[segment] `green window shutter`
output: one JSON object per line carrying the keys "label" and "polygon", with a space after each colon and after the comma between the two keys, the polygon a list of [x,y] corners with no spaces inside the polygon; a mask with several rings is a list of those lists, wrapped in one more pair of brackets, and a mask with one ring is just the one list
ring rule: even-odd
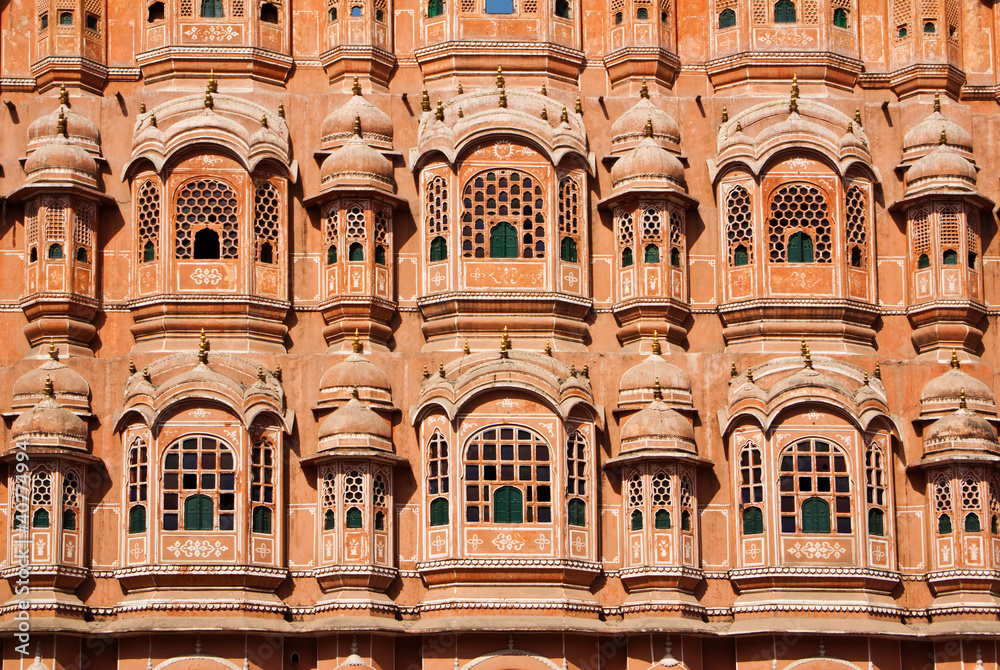
{"label": "green window shutter", "polygon": [[938,534],[950,534],[952,531],[952,525],[951,521],[950,516],[946,514],[942,514],[938,520]]}
{"label": "green window shutter", "polygon": [[834,11],[833,18],[834,26],[840,28],[847,28],[848,16],[847,12],[844,8],[839,8]]}
{"label": "green window shutter", "polygon": [[72,510],[64,510],[63,515],[62,524],[63,530],[76,530],[76,513]]}
{"label": "green window shutter", "polygon": [[50,517],[48,511],[44,509],[39,509],[35,511],[32,520],[32,528],[49,528],[50,524]]}
{"label": "green window shutter", "polygon": [[146,532],[146,509],[144,505],[136,505],[129,509],[129,532],[133,533]]}
{"label": "green window shutter", "polygon": [[577,246],[575,241],[571,238],[567,237],[561,241],[560,257],[562,261],[575,263],[578,259]]}
{"label": "green window shutter", "polygon": [[645,249],[644,255],[644,259],[646,263],[659,263],[660,259],[659,249],[656,245],[650,244]]}
{"label": "green window shutter", "polygon": [[813,261],[813,246],[811,238],[804,232],[799,231],[795,233],[789,238],[788,247],[788,261],[795,263],[809,263]]}
{"label": "green window shutter", "polygon": [[622,267],[629,267],[633,265],[634,261],[632,249],[627,246],[622,252]]}
{"label": "green window shutter", "polygon": [[982,532],[982,531],[979,515],[974,513],[970,513],[966,515],[964,523],[965,532],[974,533]]}
{"label": "green window shutter", "polygon": [[958,265],[958,255],[956,251],[951,249],[948,249],[943,252],[942,261],[944,265]]}
{"label": "green window shutter", "polygon": [[430,261],[433,262],[442,261],[447,259],[447,244],[445,238],[440,235],[432,240],[430,247]]}
{"label": "green window shutter", "polygon": [[520,489],[508,486],[497,489],[494,495],[494,521],[497,523],[523,523],[523,495]]}
{"label": "green window shutter", "polygon": [[745,266],[749,263],[747,246],[741,244],[736,247],[733,254],[734,266]]}
{"label": "green window shutter", "polygon": [[568,523],[572,526],[582,527],[586,525],[586,506],[583,500],[576,498],[569,500],[568,507]]}
{"label": "green window shutter", "polygon": [[668,510],[660,509],[655,513],[654,520],[654,528],[660,530],[670,529],[671,525],[670,520],[670,514]]}
{"label": "green window shutter", "polygon": [[375,249],[375,263],[381,265],[386,265],[386,251],[384,246],[378,245]]}
{"label": "green window shutter", "polygon": [[718,29],[723,29],[730,28],[735,26],[737,17],[735,12],[732,8],[728,8],[719,13]]}
{"label": "green window shutter", "polygon": [[490,258],[518,258],[518,243],[516,230],[508,222],[500,222],[491,229],[490,234]]}
{"label": "green window shutter", "polygon": [[917,263],[918,269],[924,269],[930,267],[930,262],[928,254],[921,254],[919,258]]}
{"label": "green window shutter", "polygon": [[327,509],[324,515],[324,530],[331,530],[335,529],[335,512],[331,509]]}
{"label": "green window shutter", "polygon": [[266,534],[270,534],[272,522],[271,511],[268,507],[258,506],[253,509],[252,516],[252,532]]}
{"label": "green window shutter", "polygon": [[155,246],[152,241],[147,241],[144,246],[143,253],[143,262],[150,262],[155,260]]}
{"label": "green window shutter", "polygon": [[676,267],[680,267],[680,251],[676,248],[672,248],[670,252],[670,262],[671,266]]}
{"label": "green window shutter", "polygon": [[806,533],[831,533],[830,507],[826,500],[819,498],[809,498],[802,503],[802,531]]}
{"label": "green window shutter", "polygon": [[347,511],[346,518],[346,528],[351,529],[358,529],[363,527],[363,518],[361,510],[356,507],[352,507]]}
{"label": "green window shutter", "polygon": [[213,517],[213,505],[212,501],[208,496],[202,495],[192,495],[185,500],[184,507],[184,530],[211,530],[214,528]]}
{"label": "green window shutter", "polygon": [[643,518],[641,510],[634,510],[631,515],[630,522],[630,526],[632,531],[637,531],[643,529]]}
{"label": "green window shutter", "polygon": [[777,23],[794,23],[796,19],[795,5],[789,0],[779,0],[774,6],[774,21]]}
{"label": "green window shutter", "polygon": [[349,261],[364,261],[364,250],[363,246],[359,243],[356,242],[351,244],[348,251],[349,255]]}
{"label": "green window shutter", "polygon": [[327,256],[327,262],[329,266],[337,262],[337,250],[336,245],[332,244],[328,247]]}
{"label": "green window shutter", "polygon": [[681,530],[686,531],[691,531],[691,515],[689,511],[686,510],[681,513]]}
{"label": "green window shutter", "polygon": [[437,498],[431,502],[430,509],[430,526],[442,526],[449,524],[449,509],[448,500],[444,498]]}
{"label": "green window shutter", "polygon": [[762,510],[758,507],[745,507],[742,512],[743,530],[743,535],[753,535],[763,533],[763,515]]}
{"label": "green window shutter", "polygon": [[870,508],[868,515],[868,526],[869,534],[873,536],[884,536],[884,515],[883,511],[877,508]]}

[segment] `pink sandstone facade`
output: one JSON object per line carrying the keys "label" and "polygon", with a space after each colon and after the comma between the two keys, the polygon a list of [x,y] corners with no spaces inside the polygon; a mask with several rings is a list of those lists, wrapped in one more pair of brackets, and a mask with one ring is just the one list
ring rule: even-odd
{"label": "pink sandstone facade", "polygon": [[1000,8],[970,0],[27,0],[0,3],[0,196],[0,407],[4,416],[0,473],[0,624],[4,668],[39,670],[549,670],[959,670],[1000,664],[1000,449],[996,400],[1000,246],[994,210],[1000,175]]}

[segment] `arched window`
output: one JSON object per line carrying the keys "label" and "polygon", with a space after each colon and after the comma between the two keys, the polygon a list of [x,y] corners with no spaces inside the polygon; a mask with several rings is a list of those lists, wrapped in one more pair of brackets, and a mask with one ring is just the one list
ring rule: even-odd
{"label": "arched window", "polygon": [[918,269],[925,269],[930,267],[930,260],[928,254],[921,254],[918,259],[917,265]]}
{"label": "arched window", "polygon": [[63,530],[77,530],[77,516],[80,504],[81,488],[79,476],[73,471],[69,471],[65,473],[63,480],[62,503],[63,510],[62,515],[62,526]]}
{"label": "arched window", "polygon": [[[534,431],[518,426],[490,427],[475,434],[468,443],[465,454],[465,507],[466,521],[472,523],[489,523],[493,513],[493,521],[500,523],[550,523],[552,519],[552,470],[549,445]],[[504,493],[506,503],[500,504],[500,488],[513,489]],[[515,507],[520,510],[521,518],[514,516]],[[497,513],[504,514],[507,521],[495,517]]]}
{"label": "arched window", "polygon": [[[784,451],[780,457],[778,487],[781,533],[829,533],[833,529],[840,534],[852,533],[851,480],[846,457],[840,449],[827,441],[809,439],[798,442]],[[833,519],[831,526],[831,507]]]}
{"label": "arched window", "polygon": [[964,515],[964,526],[965,532],[976,533],[981,532],[982,528],[980,513],[982,509],[982,489],[980,480],[971,474],[963,478],[961,482],[961,505]]}
{"label": "arched window", "polygon": [[836,8],[833,13],[833,23],[835,27],[842,28],[848,28],[848,11],[843,8]]}
{"label": "arched window", "polygon": [[43,13],[39,18],[39,30],[42,31],[47,30],[49,18],[47,13]]}
{"label": "arched window", "polygon": [[129,510],[129,533],[140,533],[146,531],[147,523],[146,507],[143,505],[134,505]]}
{"label": "arched window", "polygon": [[427,7],[428,7],[428,11],[427,16],[430,18],[441,16],[444,12],[444,4],[443,0],[429,0]]}
{"label": "arched window", "polygon": [[627,247],[622,250],[622,266],[623,268],[632,266],[634,263],[633,253],[631,247]]}
{"label": "arched window", "polygon": [[670,249],[670,265],[673,267],[680,267],[680,252],[678,248],[675,247]]}
{"label": "arched window", "polygon": [[83,247],[79,247],[76,252],[76,261],[83,263],[89,263],[87,248]]}
{"label": "arched window", "polygon": [[222,0],[201,0],[201,9],[200,13],[201,17],[210,18],[220,18],[224,16]]}
{"label": "arched window", "polygon": [[800,231],[792,234],[788,241],[788,261],[794,263],[809,263],[813,262],[813,246],[812,239],[805,233]]}
{"label": "arched window", "polygon": [[870,508],[868,514],[868,531],[871,536],[878,536],[880,537],[885,535],[884,524],[884,513],[881,509],[875,508]]}
{"label": "arched window", "polygon": [[350,10],[351,17],[357,18],[362,16],[362,7],[359,5],[353,5]]}
{"label": "arched window", "polygon": [[383,267],[386,263],[386,251],[384,245],[377,245],[375,248],[374,259],[376,264],[383,265]]}
{"label": "arched window", "polygon": [[333,509],[327,509],[324,514],[324,530],[334,530],[336,526],[336,515]]}
{"label": "arched window", "polygon": [[514,14],[514,0],[485,0],[485,12],[488,14]]}
{"label": "arched window", "polygon": [[718,15],[718,29],[725,29],[735,27],[737,19],[736,12],[731,8],[726,8]]}
{"label": "arched window", "polygon": [[[235,528],[236,496],[235,458],[229,447],[214,437],[189,437],[175,443],[166,450],[163,463],[162,511],[162,530],[173,531],[182,527],[186,530],[212,530],[229,531]],[[213,519],[214,509],[218,510],[217,519]]]}
{"label": "arched window", "polygon": [[899,39],[903,39],[907,37],[908,36],[908,32],[907,27],[903,26],[899,27],[897,35]]}
{"label": "arched window", "polygon": [[384,511],[380,510],[375,512],[374,519],[374,529],[380,531],[385,530],[385,515]]}
{"label": "arched window", "polygon": [[518,258],[518,242],[516,230],[508,222],[500,222],[490,230],[490,258]]}
{"label": "arched window", "polygon": [[571,498],[568,503],[568,524],[572,526],[582,527],[586,526],[586,505],[584,501],[578,498]]}
{"label": "arched window", "polygon": [[748,265],[749,261],[748,248],[743,244],[738,244],[733,251],[733,265],[738,267]]}
{"label": "arched window", "polygon": [[347,509],[345,516],[345,527],[349,529],[363,528],[363,518],[362,507],[367,504],[366,497],[367,492],[363,474],[357,470],[351,470],[343,477],[343,501]]}
{"label": "arched window", "polygon": [[862,268],[866,266],[868,253],[866,220],[867,216],[865,193],[857,186],[852,186],[847,192],[845,200],[846,218],[846,230],[847,246],[851,267]]}
{"label": "arched window", "polygon": [[332,7],[327,10],[328,22],[335,22],[338,18],[337,7]]}
{"label": "arched window", "polygon": [[654,529],[669,529],[671,525],[671,511],[673,507],[672,490],[672,484],[669,473],[660,471],[655,473],[652,478],[650,490],[651,496],[651,506],[654,518]]}
{"label": "arched window", "polygon": [[60,260],[64,258],[63,247],[59,244],[53,244],[49,246],[48,253],[48,258],[51,260]]}
{"label": "arched window", "polygon": [[388,488],[386,480],[382,473],[375,473],[372,479],[372,498],[373,520],[374,529],[380,531],[385,530],[385,525],[386,511],[388,508]]}
{"label": "arched window", "polygon": [[272,244],[266,241],[260,244],[258,252],[258,261],[265,264],[270,264],[274,263],[274,257]]}
{"label": "arched window", "polygon": [[184,530],[188,531],[207,530],[214,530],[214,507],[212,498],[203,494],[195,494],[187,497],[184,502]]}
{"label": "arched window", "polygon": [[274,4],[265,2],[261,4],[259,17],[261,22],[266,23],[275,24],[279,23],[279,13],[278,8]]}
{"label": "arched window", "polygon": [[328,265],[334,265],[337,261],[337,248],[335,244],[330,244],[327,249],[327,261]]}
{"label": "arched window", "polygon": [[821,498],[815,497],[804,500],[802,504],[802,532],[807,533],[831,533],[830,512],[830,506],[828,502]]}
{"label": "arched window", "polygon": [[743,186],[737,185],[732,188],[728,194],[726,212],[727,210],[726,232],[729,249],[729,261],[731,266],[740,266],[747,265],[753,261],[752,241],[753,237],[752,220],[752,206],[750,193]]}
{"label": "arched window", "polygon": [[448,525],[449,521],[449,504],[447,499],[443,498],[437,498],[431,501],[430,508],[430,526],[439,526]]}
{"label": "arched window", "polygon": [[345,526],[348,529],[359,529],[363,527],[363,515],[361,510],[357,507],[352,507],[347,510]]}
{"label": "arched window", "polygon": [[252,532],[271,534],[271,520],[276,506],[275,483],[276,485],[274,451],[270,443],[266,439],[262,439],[252,445],[251,449],[250,484],[250,501],[254,506],[252,514]]}
{"label": "arched window", "polygon": [[358,242],[353,242],[348,249],[348,260],[355,262],[364,260],[364,248],[362,244]]}
{"label": "arched window", "polygon": [[569,0],[555,0],[555,15],[560,18],[568,19],[571,17],[570,10],[570,4]]}
{"label": "arched window", "polygon": [[32,528],[50,528],[50,515],[48,511],[44,509],[36,509],[32,517]]}
{"label": "arched window", "polygon": [[643,515],[641,510],[636,509],[632,511],[630,518],[630,527],[632,531],[637,531],[643,529]]}
{"label": "arched window", "polygon": [[275,263],[278,246],[281,220],[280,196],[274,185],[268,182],[264,182],[255,189],[254,214],[254,230],[258,252],[257,253],[257,260],[262,263]]}
{"label": "arched window", "polygon": [[650,244],[645,247],[644,254],[644,261],[647,263],[659,263],[660,259],[659,249],[657,245],[653,244]]}
{"label": "arched window", "polygon": [[196,232],[194,239],[193,259],[220,259],[220,253],[219,234],[211,228],[204,228]]}
{"label": "arched window", "polygon": [[36,247],[32,247],[30,251],[29,262],[33,263],[37,262],[38,258],[38,252]]}
{"label": "arched window", "polygon": [[155,260],[155,244],[151,241],[145,241],[143,248],[143,262],[151,262]]}
{"label": "arched window", "polygon": [[685,474],[680,481],[680,491],[679,500],[681,511],[681,531],[691,531],[691,521],[693,510],[693,494],[694,490],[693,483],[690,477]]}
{"label": "arched window", "polygon": [[670,513],[667,509],[660,509],[655,512],[654,517],[654,529],[661,530],[670,529],[671,526]]}
{"label": "arched window", "polygon": [[640,20],[644,20],[648,19],[648,10],[642,7],[637,9],[636,18]]}
{"label": "arched window", "polygon": [[936,32],[936,27],[934,22],[929,21],[924,23],[923,30],[924,34],[932,34]]}
{"label": "arched window", "polygon": [[136,207],[138,228],[139,248],[142,253],[143,262],[150,262],[156,260],[156,251],[159,233],[160,197],[157,185],[151,181],[146,181],[141,186],[136,197]]}
{"label": "arched window", "polygon": [[631,511],[628,517],[629,521],[629,527],[632,531],[643,530],[643,514],[642,509],[644,505],[644,496],[642,480],[639,474],[635,473],[627,481],[627,496],[626,503]]}
{"label": "arched window", "polygon": [[437,236],[431,241],[430,248],[430,261],[433,262],[443,261],[447,259],[447,244],[446,239],[442,236]]}
{"label": "arched window", "polygon": [[147,22],[152,23],[161,20],[165,18],[164,2],[154,2],[149,5],[147,12]]}
{"label": "arched window", "polygon": [[588,494],[588,467],[586,441],[582,431],[576,430],[568,437],[566,452],[567,456],[566,465],[566,495],[581,497],[581,503]]}
{"label": "arched window", "polygon": [[950,534],[952,531],[952,524],[950,515],[946,514],[943,514],[938,517],[938,534]]}
{"label": "arched window", "polygon": [[884,465],[884,458],[881,450],[873,442],[865,451],[865,481],[866,503],[870,508],[868,514],[868,526],[869,534],[875,536],[883,536],[885,532],[885,508],[888,502],[886,492],[886,479]]}
{"label": "arched window", "polygon": [[322,487],[321,491],[322,495],[321,501],[323,512],[323,531],[333,531],[336,527],[336,520],[337,516],[336,509],[337,487],[336,476],[336,472],[331,469],[323,472]]}
{"label": "arched window", "polygon": [[560,249],[560,261],[575,263],[578,262],[576,241],[571,238],[567,237],[562,239]]}
{"label": "arched window", "polygon": [[436,430],[428,442],[428,494],[432,495],[441,494],[446,494],[450,493],[449,458],[449,446],[443,434]]}
{"label": "arched window", "polygon": [[942,261],[943,265],[958,265],[958,254],[956,250],[950,249],[946,249],[942,255]]}
{"label": "arched window", "polygon": [[269,508],[262,506],[253,507],[252,514],[252,533],[270,534],[272,531],[272,513]]}
{"label": "arched window", "polygon": [[521,490],[512,486],[504,486],[499,488],[495,491],[493,509],[493,519],[495,523],[523,523],[524,517],[524,498]]}
{"label": "arched window", "polygon": [[774,4],[774,21],[777,23],[794,23],[796,20],[796,14],[795,5],[789,0],[780,0]]}
{"label": "arched window", "polygon": [[758,507],[753,506],[749,507],[744,507],[742,511],[742,523],[744,535],[753,535],[763,533],[763,515],[762,510]]}
{"label": "arched window", "polygon": [[[201,258],[205,259],[218,258],[234,259],[239,257],[239,202],[235,191],[227,184],[217,180],[204,179],[187,182],[179,189],[176,200],[175,256],[180,259]],[[203,230],[212,230],[215,234],[212,239],[203,240],[202,255],[198,255],[196,234]]]}
{"label": "arched window", "polygon": [[619,11],[620,12],[616,12],[614,19],[615,20],[615,24],[618,25],[622,24],[623,20],[623,13]]}
{"label": "arched window", "polygon": [[943,476],[939,476],[935,481],[934,486],[934,507],[938,522],[938,534],[950,534],[952,531],[952,521],[951,514],[953,503],[952,498],[951,483],[949,479]]}
{"label": "arched window", "polygon": [[771,201],[769,224],[769,259],[771,263],[792,262],[832,263],[832,250],[828,206],[822,193],[817,187],[807,184],[790,184],[777,190]]}
{"label": "arched window", "polygon": [[59,12],[59,24],[64,26],[68,26],[73,25],[73,14],[70,12]]}
{"label": "arched window", "polygon": [[964,525],[965,532],[973,532],[977,533],[982,531],[980,517],[975,513],[968,513],[965,518]]}

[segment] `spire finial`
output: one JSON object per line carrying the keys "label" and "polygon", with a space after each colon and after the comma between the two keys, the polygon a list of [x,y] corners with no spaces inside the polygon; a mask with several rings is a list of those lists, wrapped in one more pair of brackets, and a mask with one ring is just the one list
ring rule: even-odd
{"label": "spire finial", "polygon": [[583,115],[584,114],[581,97],[578,93],[575,105],[575,113],[578,115]]}
{"label": "spire finial", "polygon": [[570,376],[572,377],[576,377],[577,373],[577,371],[575,367],[575,363],[571,363],[570,372]]}
{"label": "spire finial", "polygon": [[941,104],[940,93],[936,92],[934,96],[933,112],[940,113],[941,111]]}
{"label": "spire finial", "polygon": [[746,375],[749,383],[753,384],[754,383],[754,379],[752,371],[752,368],[748,368],[747,371]]}
{"label": "spire finial", "polygon": [[265,373],[262,365],[259,364],[257,373],[258,381],[264,383],[266,379]]}
{"label": "spire finial", "polygon": [[854,130],[854,123],[855,122],[851,121],[848,124],[847,129],[847,133],[852,134],[853,134]]}
{"label": "spire finial", "polygon": [[501,108],[507,108],[507,100],[505,87],[500,89],[499,106]]}
{"label": "spire finial", "polygon": [[459,95],[463,95],[464,91],[461,81],[460,81],[458,82],[457,83],[457,94]]}
{"label": "spire finial", "polygon": [[205,95],[204,104],[205,109],[214,109],[214,100],[211,91],[206,91]]}
{"label": "spire finial", "polygon": [[881,380],[881,374],[880,363],[877,362],[874,370],[873,375],[875,379]]}
{"label": "spire finial", "polygon": [[67,89],[65,83],[61,83],[60,88],[59,95],[59,99],[60,105],[69,106],[69,97]]}
{"label": "spire finial", "polygon": [[824,639],[821,637],[819,640],[818,649],[818,653],[820,657],[825,657],[826,652],[825,647]]}
{"label": "spire finial", "polygon": [[649,91],[645,77],[642,82],[642,85],[640,89],[640,99],[649,99]]}
{"label": "spire finial", "polygon": [[43,392],[43,395],[48,398],[54,398],[54,390],[53,385],[51,379],[49,375],[47,375],[45,384]]}
{"label": "spire finial", "polygon": [[362,353],[362,345],[360,339],[359,333],[359,329],[357,327],[355,330],[352,348],[353,353]]}
{"label": "spire finial", "polygon": [[497,88],[501,88],[501,89],[505,87],[505,81],[503,75],[502,65],[498,65],[497,69],[497,73],[496,82]]}
{"label": "spire finial", "polygon": [[425,380],[430,378],[430,374],[428,368],[426,364],[424,364],[423,369],[423,377]]}
{"label": "spire finial", "polygon": [[204,328],[201,329],[198,353],[198,360],[200,364],[207,364],[208,343]]}
{"label": "spire finial", "polygon": [[540,118],[543,120],[548,121],[548,119],[547,108],[543,106],[540,113]]}
{"label": "spire finial", "polygon": [[722,122],[725,123],[729,121],[729,118],[727,106],[724,105],[722,111]]}
{"label": "spire finial", "polygon": [[462,107],[460,104],[457,114],[458,118],[464,118],[464,112]]}
{"label": "spire finial", "polygon": [[64,137],[68,137],[66,117],[65,116],[62,109],[60,109],[59,114],[57,121],[57,135]]}
{"label": "spire finial", "polygon": [[352,635],[351,648],[350,653],[356,655],[358,652],[358,647],[356,634]]}
{"label": "spire finial", "polygon": [[500,357],[504,359],[508,358],[508,351],[510,350],[511,346],[510,340],[508,334],[508,329],[505,325],[503,332],[501,336],[500,349]]}
{"label": "spire finial", "polygon": [[130,356],[128,365],[128,369],[130,376],[134,375],[136,372],[136,367],[132,358]]}
{"label": "spire finial", "polygon": [[207,91],[214,94],[218,91],[218,84],[215,77],[214,68],[210,70],[210,78],[207,87]]}
{"label": "spire finial", "polygon": [[545,355],[550,357],[554,354],[552,352],[551,341],[547,339],[544,351]]}
{"label": "spire finial", "polygon": [[644,137],[648,138],[652,138],[654,134],[652,121],[650,116],[647,120],[644,131]]}
{"label": "spire finial", "polygon": [[470,353],[470,348],[469,343],[467,337],[464,341],[463,348],[463,355],[469,355]]}
{"label": "spire finial", "polygon": [[443,103],[439,97],[437,104],[435,115],[436,119],[443,122],[445,117],[443,107]]}
{"label": "spire finial", "polygon": [[285,117],[285,111],[284,107],[282,103],[279,103],[278,108],[278,114],[279,118],[284,119]]}
{"label": "spire finial", "polygon": [[951,369],[960,369],[960,362],[957,354],[957,350],[953,347],[951,358]]}
{"label": "spire finial", "polygon": [[563,123],[568,123],[568,111],[566,107],[563,107],[560,122]]}
{"label": "spire finial", "polygon": [[732,364],[731,362],[731,377],[735,378],[735,377],[739,376],[739,374],[734,361]]}
{"label": "spire finial", "polygon": [[148,364],[144,366],[142,376],[143,376],[143,380],[148,383],[151,383],[151,376],[148,368]]}
{"label": "spire finial", "polygon": [[142,114],[146,113],[146,105],[144,101],[141,101],[139,105],[139,113]]}
{"label": "spire finial", "polygon": [[54,338],[50,337],[49,342],[49,349],[48,351],[50,360],[57,361],[58,359],[58,350],[55,345]]}
{"label": "spire finial", "polygon": [[274,370],[273,375],[278,382],[282,382],[282,369],[280,363],[276,365],[276,369]]}
{"label": "spire finial", "polygon": [[362,91],[358,76],[354,75],[353,81],[352,92],[354,96],[362,96]]}
{"label": "spire finial", "polygon": [[793,81],[791,91],[791,95],[789,107],[789,113],[798,113],[798,105],[797,100],[799,96],[799,90],[797,74],[793,74]]}
{"label": "spire finial", "polygon": [[353,385],[352,388],[351,395],[352,399],[359,399],[359,393],[357,385]]}
{"label": "spire finial", "polygon": [[149,122],[151,127],[157,127],[157,121],[156,117],[155,112],[151,112],[153,113],[150,113]]}
{"label": "spire finial", "polygon": [[946,145],[948,142],[947,138],[946,129],[942,128],[940,137],[939,142],[940,145]]}
{"label": "spire finial", "polygon": [[967,399],[965,387],[962,387],[960,393],[960,409],[964,410],[967,409]]}
{"label": "spire finial", "polygon": [[868,386],[870,381],[869,376],[869,374],[866,370],[863,375],[863,386]]}
{"label": "spire finial", "polygon": [[656,377],[654,382],[653,395],[654,400],[661,401],[663,400],[662,388],[658,377]]}
{"label": "spire finial", "polygon": [[582,371],[582,376],[587,379],[591,378],[590,377],[589,372],[589,364],[587,363],[586,362]]}
{"label": "spire finial", "polygon": [[445,368],[444,367],[443,362],[441,362],[440,364],[439,362],[438,376],[441,378],[446,378]]}
{"label": "spire finial", "polygon": [[743,128],[742,127],[741,121],[737,121],[736,127],[736,131],[738,132],[742,132]]}
{"label": "spire finial", "polygon": [[268,128],[268,121],[266,113],[262,115],[261,120],[261,127],[264,128]]}
{"label": "spire finial", "polygon": [[653,355],[661,355],[661,348],[658,336],[658,330],[654,330],[652,347],[652,351]]}
{"label": "spire finial", "polygon": [[359,138],[363,138],[361,124],[360,115],[356,115],[355,119],[353,123],[353,134]]}
{"label": "spire finial", "polygon": [[805,353],[804,359],[805,357],[805,367],[809,369],[813,369],[813,364],[811,356],[811,352],[807,344],[806,348]]}
{"label": "spire finial", "polygon": [[856,106],[854,117],[854,121],[859,127],[863,127],[862,117],[861,115],[860,108]]}
{"label": "spire finial", "polygon": [[431,110],[429,96],[426,86],[422,89],[421,98],[421,108],[422,112],[430,112]]}
{"label": "spire finial", "polygon": [[546,96],[547,96],[547,87],[545,82],[543,82],[541,88],[541,95]]}
{"label": "spire finial", "polygon": [[800,347],[800,355],[804,358],[808,351],[808,347],[805,338],[802,337]]}

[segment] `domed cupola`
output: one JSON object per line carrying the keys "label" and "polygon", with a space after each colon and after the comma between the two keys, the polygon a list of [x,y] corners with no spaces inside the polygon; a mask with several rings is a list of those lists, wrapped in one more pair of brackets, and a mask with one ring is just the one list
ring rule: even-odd
{"label": "domed cupola", "polygon": [[941,141],[942,136],[947,137],[944,145],[968,159],[972,159],[973,144],[971,134],[959,125],[943,116],[941,109],[940,95],[935,93],[934,106],[932,113],[919,123],[911,128],[903,137],[903,163],[911,163],[923,156],[937,149]]}
{"label": "domed cupola", "polygon": [[28,128],[27,150],[29,155],[58,137],[63,136],[73,143],[95,156],[100,156],[100,145],[101,139],[98,127],[90,120],[71,109],[67,90],[64,84],[60,90],[60,104],[55,110],[36,119]]}
{"label": "domed cupola", "polygon": [[59,131],[55,137],[47,139],[43,145],[29,154],[24,164],[24,169],[28,182],[36,184],[44,182],[50,183],[65,182],[95,189],[97,185],[97,164],[92,156],[69,139],[66,133],[66,120],[61,111],[58,120]]}
{"label": "domed cupola", "polygon": [[680,131],[678,124],[670,115],[654,104],[649,98],[648,88],[644,82],[642,87],[640,101],[619,117],[611,126],[611,155],[621,155],[638,146],[646,137],[646,125],[652,125],[652,139],[658,144],[675,153],[679,153]]}
{"label": "domed cupola", "polygon": [[67,448],[77,450],[86,450],[86,442],[88,434],[87,424],[75,414],[64,408],[56,401],[51,380],[47,378],[43,391],[43,398],[32,408],[22,413],[13,423],[11,430],[11,441],[18,444],[24,443],[35,446]]}
{"label": "domed cupola", "polygon": [[331,151],[348,143],[356,134],[354,121],[359,120],[362,131],[361,139],[370,146],[380,151],[391,151],[394,131],[390,117],[363,97],[358,79],[354,77],[353,95],[347,103],[337,108],[324,119],[321,129],[321,146],[324,151]]}
{"label": "domed cupola", "polygon": [[638,409],[651,401],[655,394],[655,388],[659,383],[664,405],[682,411],[693,411],[693,406],[690,379],[685,372],[662,357],[658,335],[654,333],[653,353],[644,360],[626,371],[620,379],[618,409]]}
{"label": "domed cupola", "polygon": [[652,119],[647,119],[644,132],[644,139],[633,149],[622,157],[611,169],[612,195],[626,190],[647,192],[652,191],[670,191],[686,195],[686,188],[684,180],[684,168],[678,158],[659,145],[654,138]]}
{"label": "domed cupola", "polygon": [[974,164],[953,147],[949,145],[946,131],[942,129],[937,147],[912,164],[905,176],[905,199],[909,200],[926,195],[936,196],[957,194],[979,196],[976,188],[977,170]]}
{"label": "domed cupola", "polygon": [[334,407],[352,398],[352,392],[356,391],[362,401],[376,406],[380,409],[393,409],[390,381],[386,373],[373,363],[363,354],[360,340],[356,334],[352,353],[344,360],[331,367],[323,376],[320,383],[320,397],[318,405],[322,408]]}
{"label": "domed cupola", "polygon": [[957,352],[953,350],[950,369],[924,386],[920,398],[920,419],[929,420],[939,418],[959,407],[963,391],[967,407],[980,414],[995,418],[997,414],[995,397],[990,387],[985,383],[961,370]]}
{"label": "domed cupola", "polygon": [[358,399],[358,393],[355,389],[350,400],[332,413],[321,423],[319,430],[319,452],[348,450],[362,452],[368,449],[392,453],[391,429],[387,422]]}
{"label": "domed cupola", "polygon": [[1000,454],[1000,446],[996,431],[987,420],[974,411],[968,408],[964,392],[961,392],[959,409],[953,413],[940,418],[928,427],[923,433],[924,455],[922,463],[945,461],[957,459],[965,461],[980,459],[984,456],[989,456],[989,461],[996,461]]}
{"label": "domed cupola", "polygon": [[90,390],[88,382],[78,373],[59,361],[54,343],[50,343],[49,357],[42,365],[27,372],[17,379],[13,386],[12,411],[19,412],[35,406],[44,396],[47,382],[52,384],[54,396],[61,406],[71,411],[84,414],[90,412],[89,398]]}
{"label": "domed cupola", "polygon": [[348,141],[329,155],[323,162],[321,168],[321,188],[323,193],[339,190],[365,190],[379,192],[390,195],[394,194],[393,166],[391,161],[367,144],[363,138],[361,117],[355,117],[353,135]]}
{"label": "domed cupola", "polygon": [[664,456],[697,455],[697,448],[694,437],[694,431],[690,421],[678,412],[664,403],[659,381],[655,379],[653,400],[643,409],[629,418],[621,429],[621,451],[617,460],[622,460],[625,455],[640,452],[647,458],[654,452]]}

